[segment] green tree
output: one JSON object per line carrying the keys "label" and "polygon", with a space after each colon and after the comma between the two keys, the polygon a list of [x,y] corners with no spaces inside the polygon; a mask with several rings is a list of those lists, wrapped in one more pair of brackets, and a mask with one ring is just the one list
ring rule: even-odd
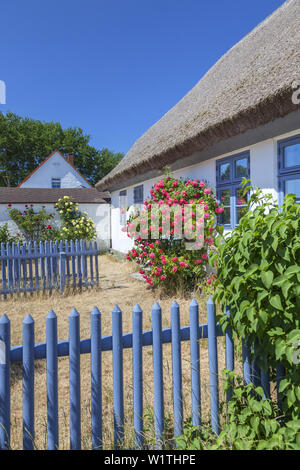
{"label": "green tree", "polygon": [[90,136],[83,133],[82,129],[77,127],[72,127],[63,129],[60,123],[54,122],[44,122],[29,118],[23,118],[11,112],[4,114],[0,112],[0,186],[16,186],[31,172],[55,149],[66,155],[70,153],[74,154],[75,166],[92,185],[93,185],[113,169],[123,156],[123,153],[115,153],[106,148],[101,149],[97,149],[89,144],[90,140]]}

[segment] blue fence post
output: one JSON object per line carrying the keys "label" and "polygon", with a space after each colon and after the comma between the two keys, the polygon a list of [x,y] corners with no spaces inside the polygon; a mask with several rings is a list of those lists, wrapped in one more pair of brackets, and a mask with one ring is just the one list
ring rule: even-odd
{"label": "blue fence post", "polygon": [[41,282],[43,291],[45,291],[46,287],[46,281],[45,262],[45,255],[44,244],[41,240],[39,243],[40,259],[40,264]]}
{"label": "blue fence post", "polygon": [[32,450],[34,447],[34,321],[31,315],[27,315],[23,322],[23,448],[27,450]]}
{"label": "blue fence post", "polygon": [[10,448],[10,322],[6,315],[3,315],[0,319],[0,449],[4,450]]}
{"label": "blue fence post", "polygon": [[209,369],[210,396],[211,410],[211,423],[213,431],[218,435],[220,431],[219,418],[219,403],[218,380],[218,366],[217,347],[216,324],[215,306],[213,302],[212,298],[210,298],[207,303],[208,336]]}
{"label": "blue fence post", "polygon": [[4,292],[4,299],[8,298],[7,297],[6,293],[7,291],[7,279],[6,274],[7,264],[7,260],[5,259],[6,255],[6,252],[4,243],[1,243],[1,255],[2,259],[1,264],[2,282],[2,289]]}
{"label": "blue fence post", "polygon": [[70,388],[70,450],[79,450],[81,447],[81,411],[80,388],[80,321],[79,314],[74,307],[69,317],[69,366]]}
{"label": "blue fence post", "polygon": [[117,449],[123,441],[124,431],[124,411],[123,388],[123,354],[122,331],[122,313],[119,307],[116,305],[112,313],[112,336],[113,358],[113,391],[114,413],[114,443]]}
{"label": "blue fence post", "polygon": [[[225,356],[226,354],[225,362],[226,360],[225,366],[230,372],[234,371],[234,344],[232,334],[232,330],[230,325],[228,325],[225,332]],[[226,393],[226,399],[227,403],[231,398],[233,393],[233,384],[232,384]],[[230,315],[230,311],[227,307],[225,310],[225,313],[229,319]]]}
{"label": "blue fence post", "polygon": [[16,253],[17,259],[16,268],[17,266],[16,284],[17,292],[20,292],[21,284],[21,267],[20,250],[20,243],[18,242],[16,246]]}
{"label": "blue fence post", "polygon": [[200,359],[199,336],[199,307],[197,302],[194,298],[189,306],[190,320],[190,344],[191,366],[191,381],[192,403],[192,426],[201,426],[201,397],[200,374]]}
{"label": "blue fence post", "polygon": [[38,261],[39,255],[37,242],[35,240],[34,242],[34,254],[35,272],[35,286],[36,290],[40,290],[39,277],[39,271],[38,267],[39,265]]}
{"label": "blue fence post", "polygon": [[132,316],[132,348],[133,370],[133,399],[134,421],[135,443],[135,449],[142,449],[144,445],[143,426],[143,365],[142,342],[142,310],[138,304],[134,306]]}
{"label": "blue fence post", "polygon": [[65,277],[66,259],[66,254],[64,251],[60,251],[60,294],[63,294],[65,287]]}
{"label": "blue fence post", "polygon": [[46,319],[46,348],[47,370],[47,414],[48,428],[47,426],[48,434],[48,450],[57,450],[59,442],[58,439],[58,376],[57,353],[57,318],[52,309]]}
{"label": "blue fence post", "polygon": [[90,265],[90,285],[93,286],[94,282],[94,277],[93,260],[92,250],[93,251],[92,243],[90,240],[89,244],[89,248],[88,249],[90,253],[89,255]]}
{"label": "blue fence post", "polygon": [[178,303],[174,301],[171,307],[171,321],[172,343],[172,361],[173,383],[173,398],[174,420],[174,435],[175,437],[179,436],[183,434],[183,412],[182,389],[182,375],[181,352],[180,324],[180,311]]}
{"label": "blue fence post", "polygon": [[164,430],[164,401],[163,378],[163,366],[162,343],[162,324],[161,307],[156,301],[152,309],[152,318],[153,340],[153,369],[154,391],[154,422],[156,442],[156,448],[161,450]]}
{"label": "blue fence post", "polygon": [[94,308],[91,314],[91,399],[92,421],[92,443],[93,449],[102,449],[102,377],[101,356],[102,352],[101,337],[101,314],[97,307]]}
{"label": "blue fence post", "polygon": [[99,285],[99,277],[98,260],[98,252],[97,243],[95,240],[94,244],[95,256],[95,267],[96,283],[98,287]]}

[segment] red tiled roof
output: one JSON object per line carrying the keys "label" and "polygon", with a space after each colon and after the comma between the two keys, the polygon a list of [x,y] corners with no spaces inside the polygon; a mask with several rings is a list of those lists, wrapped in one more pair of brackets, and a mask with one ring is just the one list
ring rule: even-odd
{"label": "red tiled roof", "polygon": [[102,204],[110,202],[110,194],[107,192],[101,192],[94,188],[38,188],[0,187],[0,204],[18,204],[35,203],[39,204],[50,203],[56,203],[58,199],[66,196],[73,197],[75,202],[80,203]]}

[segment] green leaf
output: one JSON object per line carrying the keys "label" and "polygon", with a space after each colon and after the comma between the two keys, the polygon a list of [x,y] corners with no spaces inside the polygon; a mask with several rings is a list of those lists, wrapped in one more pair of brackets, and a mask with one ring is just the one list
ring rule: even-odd
{"label": "green leaf", "polygon": [[270,298],[270,303],[274,308],[282,311],[283,309],[280,296],[281,295],[277,294],[276,295]]}
{"label": "green leaf", "polygon": [[264,285],[268,290],[271,286],[274,278],[274,275],[272,271],[263,271],[261,274],[261,278]]}

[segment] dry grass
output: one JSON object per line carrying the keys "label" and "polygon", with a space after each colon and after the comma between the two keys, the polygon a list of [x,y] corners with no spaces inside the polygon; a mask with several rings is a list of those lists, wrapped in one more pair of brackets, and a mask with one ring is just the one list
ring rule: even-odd
{"label": "dry grass", "polygon": [[[31,297],[5,300],[1,301],[1,314],[6,313],[11,321],[11,331],[12,345],[22,344],[22,322],[26,314],[31,314],[35,321],[35,342],[45,342],[45,319],[51,307],[55,312],[58,320],[58,340],[68,339],[68,316],[74,306],[80,314],[81,339],[90,337],[90,313],[95,304],[102,312],[102,335],[111,335],[111,311],[117,303],[123,311],[123,333],[132,331],[132,321],[131,312],[134,305],[138,302],[143,311],[143,331],[151,330],[151,309],[155,300],[159,301],[163,314],[163,328],[170,328],[170,305],[174,299],[154,293],[144,284],[131,276],[133,265],[124,261],[117,260],[109,255],[99,256],[100,288],[62,297],[58,294],[46,297],[35,294]],[[45,449],[47,445],[45,360],[40,360],[36,362],[35,387],[35,446],[39,449]],[[68,358],[59,358],[59,444],[61,449],[69,449],[69,369]],[[103,435],[105,448],[112,448],[113,436],[112,364],[112,352],[103,352]],[[11,445],[13,449],[22,449],[22,392],[21,365],[14,364],[12,374],[12,397],[11,414],[12,418]],[[81,355],[82,444],[82,448],[91,448],[90,373],[90,354]],[[126,426],[125,449],[132,446],[133,399],[132,394],[132,350],[124,350],[124,393]],[[143,356],[144,376],[144,405],[146,414],[151,415],[153,403],[152,347],[145,347]],[[187,419],[191,413],[191,390],[189,342],[182,342],[184,415]],[[207,340],[201,340],[201,350],[202,412],[204,417],[209,415],[209,394]],[[172,374],[171,345],[164,345],[164,356],[165,410],[172,417]],[[188,308],[191,298],[178,297],[177,300],[181,308],[181,326],[189,325],[189,313]],[[225,364],[224,339],[219,337],[219,366],[221,370]],[[205,302],[200,300],[200,323],[206,323]]]}

